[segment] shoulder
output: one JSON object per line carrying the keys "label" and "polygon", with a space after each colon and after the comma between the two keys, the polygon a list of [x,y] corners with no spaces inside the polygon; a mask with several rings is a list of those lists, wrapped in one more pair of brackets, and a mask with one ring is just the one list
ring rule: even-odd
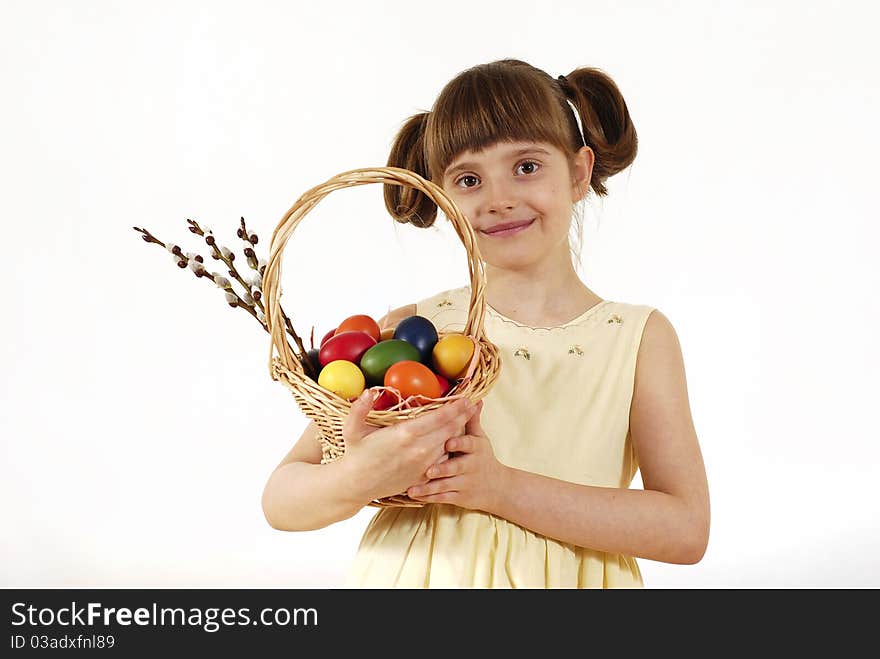
{"label": "shoulder", "polygon": [[648,312],[644,327],[640,344],[639,354],[668,354],[674,352],[680,355],[681,349],[677,333],[671,321],[663,312],[656,308],[646,307]]}
{"label": "shoulder", "polygon": [[640,332],[649,330],[653,333],[657,331],[658,326],[666,323],[671,325],[666,317],[655,307],[647,304],[624,302],[611,299],[606,299],[596,307],[601,311],[598,315],[609,323],[629,324],[633,328]]}
{"label": "shoulder", "polygon": [[420,314],[432,319],[444,311],[468,307],[470,289],[468,285],[460,288],[447,289],[434,294],[415,303],[405,305],[389,311],[379,322],[380,327],[384,328],[394,326],[404,319],[410,316]]}
{"label": "shoulder", "polygon": [[651,411],[648,416],[656,418],[657,407],[677,408],[682,413],[687,407],[687,391],[683,356],[677,332],[669,318],[660,309],[650,308],[639,343],[636,362],[633,401],[635,409],[646,408]]}
{"label": "shoulder", "polygon": [[470,286],[461,287],[443,290],[421,300],[419,300],[415,306],[420,314],[430,317],[444,311],[459,309],[467,309],[470,301]]}
{"label": "shoulder", "polygon": [[600,324],[606,324],[616,328],[621,340],[628,345],[633,352],[637,352],[641,350],[645,342],[655,342],[659,335],[665,335],[672,326],[659,310],[651,305],[620,302],[612,300],[606,300],[606,304],[602,305],[594,320]]}
{"label": "shoulder", "polygon": [[416,304],[420,308],[428,308],[459,305],[463,302],[467,304],[470,298],[470,286],[459,287],[443,290],[421,300]]}
{"label": "shoulder", "polygon": [[446,289],[423,299],[417,303],[415,313],[428,319],[436,326],[437,330],[442,332],[459,331],[463,330],[470,303],[470,285],[456,288]]}
{"label": "shoulder", "polygon": [[378,321],[379,327],[383,329],[395,327],[404,319],[417,313],[417,306],[413,303],[391,310]]}

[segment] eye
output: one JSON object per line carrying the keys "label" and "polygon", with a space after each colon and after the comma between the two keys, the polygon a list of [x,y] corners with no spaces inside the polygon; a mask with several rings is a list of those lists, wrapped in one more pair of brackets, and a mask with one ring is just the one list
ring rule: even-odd
{"label": "eye", "polygon": [[530,167],[534,168],[530,171],[524,172],[527,174],[531,174],[535,173],[540,166],[541,165],[534,161],[525,161],[519,165],[518,165],[517,169],[524,167]]}
{"label": "eye", "polygon": [[[460,182],[464,181],[469,179],[478,180],[476,176],[470,175],[464,175],[455,181],[455,185],[458,186]],[[464,185],[463,187],[467,188],[474,187],[473,185]]]}

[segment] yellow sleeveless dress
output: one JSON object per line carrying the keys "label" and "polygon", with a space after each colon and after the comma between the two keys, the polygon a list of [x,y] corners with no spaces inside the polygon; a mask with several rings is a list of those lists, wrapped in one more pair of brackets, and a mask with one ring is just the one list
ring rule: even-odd
{"label": "yellow sleeveless dress", "polygon": [[[639,469],[628,426],[637,354],[644,326],[653,308],[605,300],[560,327],[534,329],[503,316],[487,305],[484,323],[485,336],[500,348],[502,363],[500,375],[484,402],[481,421],[498,460],[505,465],[576,483],[626,489]],[[551,539],[493,515],[448,504],[428,504],[420,508],[380,507],[368,524],[346,578],[347,588],[641,588],[644,582],[634,557],[602,552]],[[470,286],[445,291],[417,303],[417,313],[431,320],[439,331],[463,331],[469,306]]]}

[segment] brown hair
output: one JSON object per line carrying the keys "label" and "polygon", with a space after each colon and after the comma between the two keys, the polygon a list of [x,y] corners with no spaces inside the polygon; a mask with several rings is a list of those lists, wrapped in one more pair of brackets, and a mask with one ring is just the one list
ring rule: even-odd
{"label": "brown hair", "polygon": [[[420,112],[407,119],[393,142],[387,165],[409,169],[439,185],[446,167],[464,150],[478,151],[501,141],[541,141],[553,145],[573,157],[584,144],[568,100],[577,108],[587,145],[595,152],[595,160],[590,185],[597,195],[606,196],[605,180],[629,166],[637,153],[637,135],[623,97],[614,81],[598,68],[578,68],[566,76],[555,79],[545,72],[519,60],[505,59],[473,67],[462,72],[445,85],[430,112]],[[427,196],[411,188],[386,184],[383,189],[386,207],[397,222],[430,228],[436,219],[437,207]]]}

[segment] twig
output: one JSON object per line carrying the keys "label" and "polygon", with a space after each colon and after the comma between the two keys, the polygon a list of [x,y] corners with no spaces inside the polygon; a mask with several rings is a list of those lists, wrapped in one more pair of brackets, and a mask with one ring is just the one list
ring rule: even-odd
{"label": "twig", "polygon": [[[260,299],[262,295],[262,275],[265,269],[265,263],[260,263],[251,247],[248,262],[253,258],[256,267],[252,266],[259,274],[252,283],[245,282],[233,264],[234,254],[225,248],[218,249],[212,231],[208,228],[203,229],[195,221],[187,219],[190,231],[204,237],[207,244],[213,248],[212,257],[216,260],[222,260],[229,268],[229,275],[235,278],[244,288],[246,297],[239,296],[227,279],[218,273],[207,271],[204,266],[204,260],[201,255],[189,253],[184,254],[178,245],[161,241],[144,228],[132,227],[139,233],[145,242],[157,244],[169,251],[176,265],[181,268],[190,268],[197,278],[207,278],[224,291],[227,303],[232,307],[239,307],[247,311],[259,322],[265,331],[269,331],[265,321],[265,311]],[[286,331],[293,339],[300,351],[297,355],[307,374],[317,381],[317,375],[299,336],[296,333],[289,318],[282,310]],[[246,234],[251,245],[256,244],[257,240],[256,234]],[[246,231],[243,217],[241,230]]]}
{"label": "twig", "polygon": [[[204,231],[194,220],[186,219],[189,224],[189,231],[205,238],[205,242],[213,249],[212,257],[216,260],[222,260],[228,268],[229,275],[237,280],[248,292],[252,294],[257,304],[264,313],[266,312],[261,301],[262,277],[265,267],[261,270],[254,268],[258,272],[260,279],[258,284],[244,281],[234,264],[235,254],[226,247],[218,246],[211,230]],[[245,222],[242,217],[242,224]],[[253,249],[249,250],[253,253]],[[251,290],[252,286],[255,290]],[[257,294],[253,295],[255,291]]]}

